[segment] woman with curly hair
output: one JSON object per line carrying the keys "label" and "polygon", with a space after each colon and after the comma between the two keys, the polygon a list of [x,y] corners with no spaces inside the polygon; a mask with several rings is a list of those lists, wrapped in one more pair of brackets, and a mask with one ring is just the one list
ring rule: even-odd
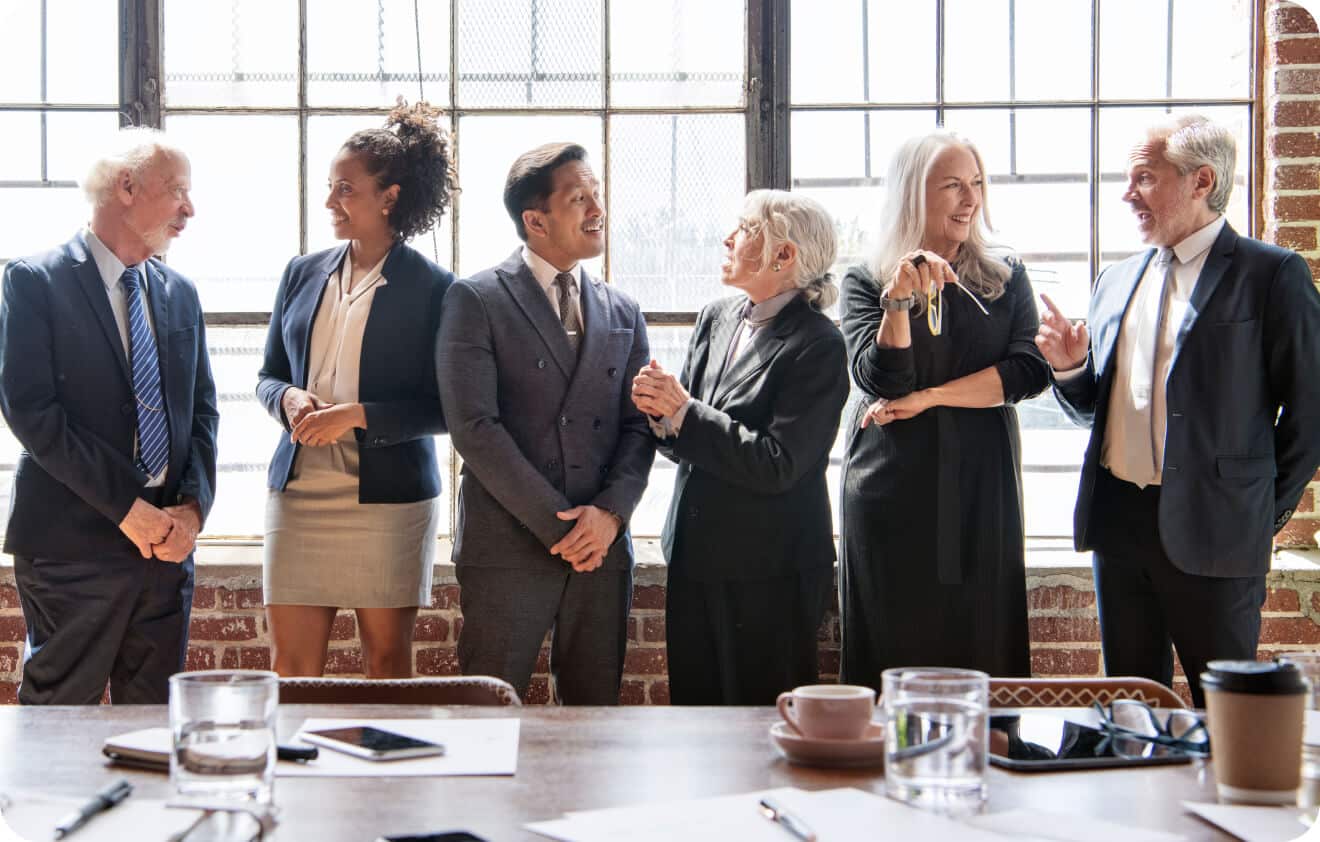
{"label": "woman with curly hair", "polygon": [[449,139],[436,123],[437,110],[421,103],[394,108],[383,128],[358,131],[345,142],[331,165],[326,203],[335,235],[347,244],[290,260],[277,291],[257,391],[259,399],[284,429],[269,469],[265,543],[264,594],[276,669],[281,675],[321,675],[337,608],[354,607],[368,677],[409,677],[412,673],[411,643],[418,607],[430,600],[440,486],[433,436],[446,430],[435,375],[434,350],[443,297],[454,276],[405,244],[408,239],[437,226],[456,188]]}

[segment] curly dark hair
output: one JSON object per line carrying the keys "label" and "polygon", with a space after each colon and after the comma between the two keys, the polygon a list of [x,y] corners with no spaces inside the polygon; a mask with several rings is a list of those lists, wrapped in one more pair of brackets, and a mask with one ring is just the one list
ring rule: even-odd
{"label": "curly dark hair", "polygon": [[400,98],[397,105],[390,113],[383,128],[357,131],[341,147],[361,156],[366,169],[376,180],[379,189],[383,190],[396,183],[400,188],[399,194],[387,220],[399,240],[406,240],[436,227],[450,204],[452,195],[458,189],[449,136],[437,123],[441,110],[421,100],[410,106]]}

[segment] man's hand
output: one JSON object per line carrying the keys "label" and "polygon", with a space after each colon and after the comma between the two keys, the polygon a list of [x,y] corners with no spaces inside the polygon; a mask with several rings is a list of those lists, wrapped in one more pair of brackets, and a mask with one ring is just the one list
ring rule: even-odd
{"label": "man's hand", "polygon": [[135,500],[128,513],[119,525],[120,530],[134,543],[144,559],[152,558],[154,545],[164,542],[174,527],[175,520],[164,511],[139,498]]}
{"label": "man's hand", "polygon": [[622,525],[621,519],[612,513],[592,505],[583,505],[557,513],[558,519],[577,522],[574,526],[560,541],[550,548],[551,554],[559,555],[572,566],[575,572],[588,572],[601,566]]}
{"label": "man's hand", "polygon": [[154,546],[153,551],[156,558],[163,561],[178,563],[183,561],[194,551],[196,539],[201,527],[201,517],[199,505],[194,501],[188,501],[179,505],[167,507],[163,511],[173,519],[173,527],[165,541]]}
{"label": "man's hand", "polygon": [[289,387],[284,392],[281,398],[281,404],[291,430],[299,424],[306,415],[317,410],[324,409],[331,405],[308,391],[295,387]]}
{"label": "man's hand", "polygon": [[356,428],[366,428],[365,410],[359,402],[333,405],[307,413],[291,431],[290,438],[294,443],[317,447],[331,444],[338,440],[346,433]]}
{"label": "man's hand", "polygon": [[1089,349],[1089,335],[1084,322],[1069,322],[1050,298],[1042,293],[1041,298],[1046,306],[1035,341],[1046,360],[1056,372],[1076,369],[1085,363]]}
{"label": "man's hand", "polygon": [[689,400],[689,393],[685,390],[677,377],[665,371],[658,361],[652,359],[649,364],[638,372],[633,381],[632,400],[639,410],[652,417],[671,417]]}

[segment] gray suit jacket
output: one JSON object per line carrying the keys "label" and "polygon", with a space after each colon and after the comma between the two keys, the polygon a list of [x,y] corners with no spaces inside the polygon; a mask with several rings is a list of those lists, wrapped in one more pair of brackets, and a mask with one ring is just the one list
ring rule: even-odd
{"label": "gray suit jacket", "polygon": [[580,296],[584,327],[576,365],[565,331],[518,249],[501,264],[453,285],[446,296],[437,352],[437,378],[453,445],[463,458],[453,556],[455,563],[510,568],[564,568],[565,562],[547,551],[574,526],[555,514],[576,505],[593,504],[622,516],[626,527],[603,562],[606,569],[626,569],[633,561],[626,526],[646,486],[655,446],[644,416],[631,402],[631,378],[650,359],[646,330],[638,305],[626,295],[585,274]]}

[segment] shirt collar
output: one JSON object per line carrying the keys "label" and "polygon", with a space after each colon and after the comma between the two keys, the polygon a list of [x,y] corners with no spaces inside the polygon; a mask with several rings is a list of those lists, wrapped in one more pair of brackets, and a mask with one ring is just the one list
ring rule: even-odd
{"label": "shirt collar", "polygon": [[[538,284],[544,291],[548,292],[560,270],[537,254],[525,244],[522,249],[522,259],[531,270]],[[580,289],[582,284],[581,263],[575,263],[568,271],[578,284]]]}
{"label": "shirt collar", "polygon": [[[113,290],[119,283],[122,275],[128,267],[92,232],[90,228],[85,228],[84,237],[90,253],[107,290]],[[137,265],[139,277],[145,277],[145,261]]]}
{"label": "shirt collar", "polygon": [[1226,222],[1226,218],[1221,215],[1216,217],[1213,221],[1194,232],[1173,247],[1173,251],[1179,262],[1184,265],[1191,263],[1213,246]]}
{"label": "shirt collar", "polygon": [[770,322],[796,297],[800,294],[801,290],[794,288],[780,293],[757,304],[753,305],[749,298],[744,302],[742,313],[743,319],[751,323],[753,327],[760,327]]}

